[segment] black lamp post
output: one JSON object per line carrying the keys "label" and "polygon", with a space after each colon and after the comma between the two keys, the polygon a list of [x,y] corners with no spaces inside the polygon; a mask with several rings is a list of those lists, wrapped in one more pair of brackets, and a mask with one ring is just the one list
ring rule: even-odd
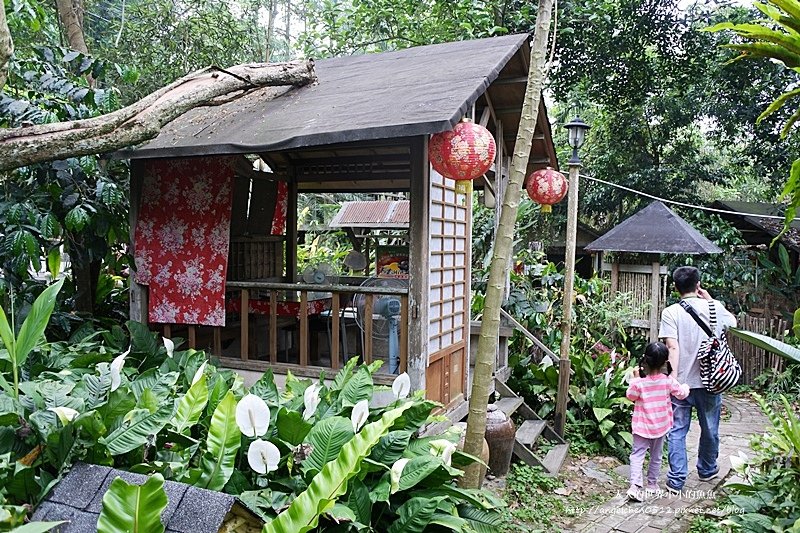
{"label": "black lamp post", "polygon": [[559,383],[555,417],[555,431],[563,437],[569,386],[571,330],[575,267],[579,178],[579,171],[582,166],[577,150],[584,144],[586,133],[591,127],[579,118],[575,117],[564,126],[568,131],[568,142],[572,150],[572,155],[568,162],[569,172],[569,181],[567,226],[565,240],[565,273],[563,303],[562,332],[562,339],[560,347],[559,376]]}

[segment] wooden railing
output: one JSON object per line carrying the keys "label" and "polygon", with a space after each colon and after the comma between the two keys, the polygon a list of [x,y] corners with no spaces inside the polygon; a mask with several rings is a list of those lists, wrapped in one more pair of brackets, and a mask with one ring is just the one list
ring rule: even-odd
{"label": "wooden railing", "polygon": [[[387,295],[397,296],[401,302],[398,327],[399,373],[406,371],[408,355],[408,329],[409,321],[408,290],[404,288],[292,283],[283,283],[252,281],[230,281],[225,285],[228,293],[238,291],[238,309],[240,317],[240,357],[243,362],[257,359],[268,360],[271,365],[278,365],[278,327],[299,328],[299,351],[297,363],[288,363],[300,367],[319,366],[310,364],[310,356],[312,351],[309,318],[316,315],[330,320],[330,370],[339,370],[341,353],[340,345],[343,305],[349,305],[353,295],[364,295],[363,330],[363,353],[359,354],[365,363],[373,362],[373,332],[374,322],[373,311],[375,298]],[[260,302],[257,312],[267,317],[268,347],[264,358],[250,352],[250,315],[256,301]],[[285,315],[288,304],[297,308],[297,314]],[[325,300],[324,304],[315,307],[314,303]],[[297,297],[286,299],[287,293]],[[387,371],[389,366],[384,366],[383,371]],[[259,298],[252,298],[260,294]]]}

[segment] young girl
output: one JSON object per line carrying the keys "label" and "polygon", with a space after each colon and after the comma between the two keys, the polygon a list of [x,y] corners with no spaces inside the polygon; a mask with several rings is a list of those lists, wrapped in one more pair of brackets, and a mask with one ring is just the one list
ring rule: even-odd
{"label": "young girl", "polygon": [[641,378],[631,378],[626,397],[635,403],[632,421],[633,449],[630,458],[630,478],[631,486],[626,495],[632,500],[641,502],[644,498],[642,472],[645,455],[649,449],[650,459],[647,474],[647,492],[658,492],[657,482],[660,470],[664,440],[673,423],[672,406],[670,396],[674,395],[677,399],[684,399],[689,393],[689,385],[679,383],[673,378],[661,372],[668,360],[669,351],[665,344],[657,341],[646,346],[643,362],[643,366],[640,370]]}

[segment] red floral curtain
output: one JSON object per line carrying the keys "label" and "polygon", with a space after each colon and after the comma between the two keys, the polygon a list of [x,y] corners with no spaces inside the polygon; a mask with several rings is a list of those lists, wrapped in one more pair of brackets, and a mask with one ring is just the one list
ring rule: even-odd
{"label": "red floral curtain", "polygon": [[225,308],[224,293],[227,268],[234,169],[233,158],[215,157],[211,158],[187,158],[147,161],[145,167],[142,198],[134,237],[136,270],[135,278],[138,283],[149,285],[149,321],[154,323],[193,324],[220,326],[225,325]]}
{"label": "red floral curtain", "polygon": [[272,222],[271,235],[284,235],[286,228],[286,222],[288,203],[288,184],[284,181],[277,182],[276,206]]}

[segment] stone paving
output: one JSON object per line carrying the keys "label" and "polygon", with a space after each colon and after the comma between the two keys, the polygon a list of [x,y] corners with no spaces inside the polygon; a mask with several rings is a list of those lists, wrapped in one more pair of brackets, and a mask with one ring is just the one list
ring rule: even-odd
{"label": "stone paving", "polygon": [[[692,468],[681,495],[671,495],[665,490],[642,503],[628,502],[623,492],[617,495],[603,505],[587,509],[566,531],[594,533],[622,532],[627,533],[684,532],[688,529],[695,514],[714,514],[713,509],[717,504],[715,500],[721,488],[731,473],[730,456],[741,450],[748,453],[751,435],[763,432],[769,423],[755,402],[748,397],[724,397],[723,403],[730,416],[723,416],[720,427],[719,477],[709,482],[701,482]],[[693,420],[687,440],[690,466],[695,464],[700,429],[697,421]],[[664,488],[667,467],[666,460],[662,463],[660,486]]]}

